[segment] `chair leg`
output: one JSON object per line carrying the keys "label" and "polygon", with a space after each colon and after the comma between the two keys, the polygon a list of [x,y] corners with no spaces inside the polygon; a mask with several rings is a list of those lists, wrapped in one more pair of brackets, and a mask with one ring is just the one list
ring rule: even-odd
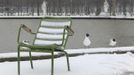
{"label": "chair leg", "polygon": [[20,75],[20,46],[18,46],[18,59],[17,57],[18,65],[18,75]]}
{"label": "chair leg", "polygon": [[70,68],[69,57],[68,53],[65,51],[64,52],[66,56],[67,62],[68,71],[70,71]]}
{"label": "chair leg", "polygon": [[52,54],[51,63],[51,75],[54,75],[54,50],[52,50]]}
{"label": "chair leg", "polygon": [[33,65],[31,52],[30,50],[29,53],[30,59],[29,57],[30,61],[31,67],[33,70]]}

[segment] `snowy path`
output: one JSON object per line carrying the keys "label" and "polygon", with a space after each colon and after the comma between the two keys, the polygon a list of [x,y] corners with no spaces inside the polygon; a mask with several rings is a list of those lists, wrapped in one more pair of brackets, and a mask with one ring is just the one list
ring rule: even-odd
{"label": "snowy path", "polygon": [[[130,53],[126,53],[128,54],[106,54],[96,55],[98,54],[92,55],[85,55],[76,57],[72,57],[70,58],[71,70],[72,71],[68,72],[67,69],[65,57],[63,57],[55,59],[55,75],[134,75],[134,55]],[[36,60],[38,61],[34,61],[34,70],[31,70],[30,67],[29,61],[25,61],[21,62],[21,75],[50,75],[50,60]],[[3,75],[17,75],[17,62],[7,62],[3,63],[0,63],[0,74]]]}

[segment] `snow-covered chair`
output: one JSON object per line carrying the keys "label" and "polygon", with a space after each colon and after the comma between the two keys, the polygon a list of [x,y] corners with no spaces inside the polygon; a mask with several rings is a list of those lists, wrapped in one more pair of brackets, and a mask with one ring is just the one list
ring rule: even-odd
{"label": "snow-covered chair", "polygon": [[[72,22],[71,19],[63,18],[51,18],[47,17],[47,18],[42,19],[38,28],[38,29],[37,33],[32,32],[32,30],[25,25],[23,24],[22,23],[19,29],[17,41],[18,43],[18,75],[20,75],[20,51],[27,51],[27,50],[29,51],[29,55],[30,59],[31,67],[33,69],[32,57],[31,52],[48,52],[52,54],[51,63],[51,75],[54,75],[54,52],[62,52],[66,55],[67,61],[68,72],[69,71],[70,71],[69,61],[69,57],[66,51],[64,51],[67,41],[68,37],[73,35],[74,33],[72,29],[71,30],[71,26]],[[26,41],[20,42],[20,34],[22,29],[23,29],[29,33],[32,34],[36,35],[35,36],[35,37],[33,41],[33,44],[30,44]]]}

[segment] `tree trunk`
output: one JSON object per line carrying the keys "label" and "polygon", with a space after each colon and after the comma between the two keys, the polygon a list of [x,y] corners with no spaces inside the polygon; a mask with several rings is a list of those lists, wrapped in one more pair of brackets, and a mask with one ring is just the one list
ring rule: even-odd
{"label": "tree trunk", "polygon": [[116,11],[116,0],[112,0],[112,16],[116,16],[116,13],[115,15]]}

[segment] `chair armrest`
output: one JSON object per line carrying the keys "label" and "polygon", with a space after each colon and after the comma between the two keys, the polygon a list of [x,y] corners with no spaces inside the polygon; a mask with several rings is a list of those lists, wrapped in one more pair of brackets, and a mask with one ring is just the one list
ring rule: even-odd
{"label": "chair armrest", "polygon": [[17,42],[19,45],[21,31],[23,29],[29,33],[31,34],[35,34],[37,33],[33,33],[32,30],[25,25],[23,24],[22,23],[19,29],[17,38]]}
{"label": "chair armrest", "polygon": [[72,27],[66,26],[65,25],[65,29],[69,32],[68,33],[69,36],[73,36],[74,35],[74,31],[70,28]]}
{"label": "chair armrest", "polygon": [[33,34],[37,34],[33,32],[32,31],[32,30],[25,25],[23,24],[21,24],[21,28],[28,32],[28,33]]}

